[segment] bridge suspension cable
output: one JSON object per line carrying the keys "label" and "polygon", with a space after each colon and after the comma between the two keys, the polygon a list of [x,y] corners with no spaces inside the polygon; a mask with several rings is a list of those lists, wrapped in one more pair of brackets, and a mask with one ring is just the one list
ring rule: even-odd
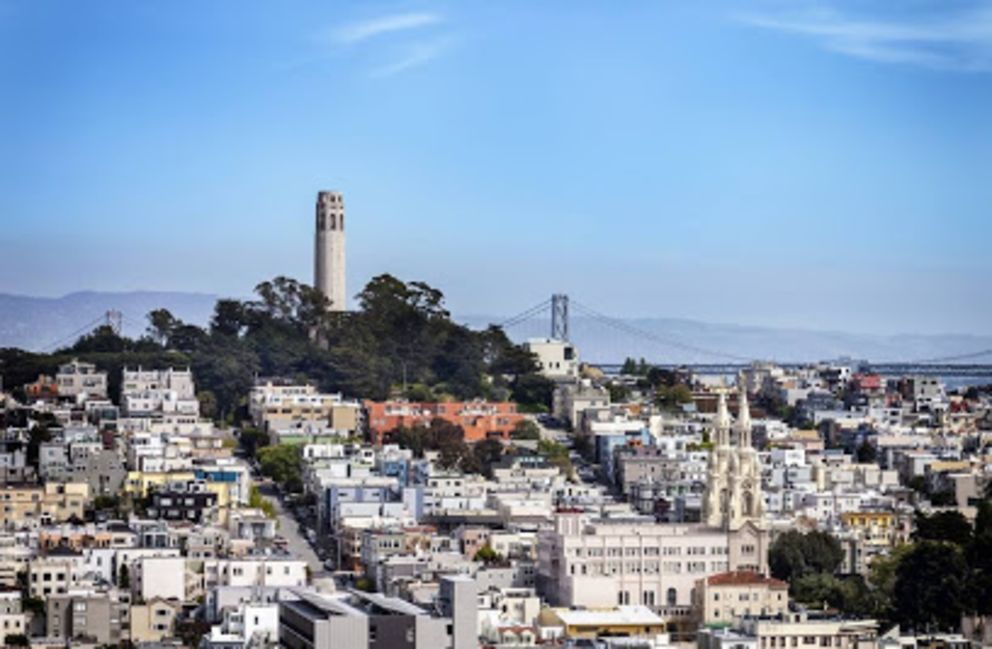
{"label": "bridge suspension cable", "polygon": [[551,301],[552,300],[548,299],[512,317],[505,320],[497,325],[504,329],[518,325],[532,318],[537,316],[550,309]]}
{"label": "bridge suspension cable", "polygon": [[67,343],[75,342],[82,335],[89,332],[106,321],[106,316],[103,314],[92,321],[69,334],[62,337],[42,348],[41,351],[47,353],[55,350]]}
{"label": "bridge suspension cable", "polygon": [[620,320],[603,314],[572,299],[571,304],[581,313],[596,320],[601,323],[628,334],[665,346],[714,357],[727,359],[740,362],[749,363],[755,360],[747,357],[691,345],[675,340],[663,337]]}

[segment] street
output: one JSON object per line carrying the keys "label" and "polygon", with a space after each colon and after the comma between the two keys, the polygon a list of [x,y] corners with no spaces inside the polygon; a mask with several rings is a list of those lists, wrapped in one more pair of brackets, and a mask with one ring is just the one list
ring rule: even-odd
{"label": "street", "polygon": [[287,540],[286,550],[293,556],[305,560],[310,569],[312,578],[320,576],[327,576],[327,572],[324,568],[323,563],[317,555],[310,543],[299,531],[299,524],[296,520],[284,507],[277,491],[270,481],[258,484],[260,494],[271,502],[275,508],[278,525],[278,534]]}

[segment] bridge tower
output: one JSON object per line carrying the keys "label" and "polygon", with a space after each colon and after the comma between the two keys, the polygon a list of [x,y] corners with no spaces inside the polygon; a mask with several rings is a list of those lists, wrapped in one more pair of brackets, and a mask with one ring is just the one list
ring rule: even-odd
{"label": "bridge tower", "polygon": [[555,340],[565,341],[569,341],[569,299],[567,294],[553,294],[551,300],[551,338]]}
{"label": "bridge tower", "polygon": [[110,327],[114,334],[121,335],[123,315],[121,311],[113,309],[106,311],[104,319],[106,326]]}

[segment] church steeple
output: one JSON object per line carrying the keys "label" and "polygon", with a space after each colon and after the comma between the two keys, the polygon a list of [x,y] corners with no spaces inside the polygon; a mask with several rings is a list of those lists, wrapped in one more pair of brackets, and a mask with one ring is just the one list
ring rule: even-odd
{"label": "church steeple", "polygon": [[721,390],[718,397],[717,412],[713,423],[714,435],[713,442],[717,448],[727,447],[730,446],[730,418],[727,406],[725,391]]}
{"label": "church steeple", "polygon": [[761,472],[757,454],[751,445],[751,434],[752,424],[746,390],[741,379],[738,394],[739,408],[736,421],[731,425],[726,399],[726,389],[721,389],[718,394],[717,411],[712,424],[714,446],[711,450],[708,465],[706,490],[703,500],[703,519],[706,524],[730,530],[738,529],[747,522],[754,522],[761,526],[764,507],[761,492]]}
{"label": "church steeple", "polygon": [[746,386],[743,380],[743,377],[739,377],[738,384],[738,401],[739,409],[736,423],[737,439],[737,445],[742,449],[746,449],[751,448],[751,433],[752,425]]}

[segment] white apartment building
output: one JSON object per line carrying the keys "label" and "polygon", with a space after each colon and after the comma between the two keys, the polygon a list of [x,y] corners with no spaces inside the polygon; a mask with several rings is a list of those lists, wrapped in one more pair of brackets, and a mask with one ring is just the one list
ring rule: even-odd
{"label": "white apartment building", "polygon": [[552,379],[576,379],[579,374],[579,357],[576,349],[570,342],[549,338],[531,338],[524,343],[524,347],[536,356],[540,372],[545,376]]}
{"label": "white apartment building", "polygon": [[91,399],[107,399],[107,373],[97,371],[95,364],[82,362],[74,358],[71,362],[61,365],[56,374],[56,382],[59,396],[63,397]]}
{"label": "white apartment building", "polygon": [[187,559],[179,556],[168,557],[162,556],[145,556],[133,561],[132,591],[147,602],[156,597],[164,599],[175,599],[181,601],[187,596]]}
{"label": "white apartment building", "polygon": [[199,403],[195,396],[195,384],[190,370],[177,370],[172,368],[165,370],[144,370],[139,367],[137,370],[124,369],[122,374],[121,401],[122,414],[126,417],[149,417],[159,415],[168,415],[194,417],[199,417]]}
{"label": "white apartment building", "polygon": [[195,397],[195,385],[191,370],[179,370],[171,368],[164,370],[145,370],[140,367],[136,370],[123,369],[121,390],[122,394],[152,391],[168,391],[175,392],[178,399],[191,399]]}
{"label": "white apartment building", "polygon": [[307,582],[307,570],[305,561],[282,557],[266,556],[231,559],[208,559],[204,561],[203,570],[204,588],[208,590],[220,586],[254,586],[277,587],[294,587],[305,586]]}

